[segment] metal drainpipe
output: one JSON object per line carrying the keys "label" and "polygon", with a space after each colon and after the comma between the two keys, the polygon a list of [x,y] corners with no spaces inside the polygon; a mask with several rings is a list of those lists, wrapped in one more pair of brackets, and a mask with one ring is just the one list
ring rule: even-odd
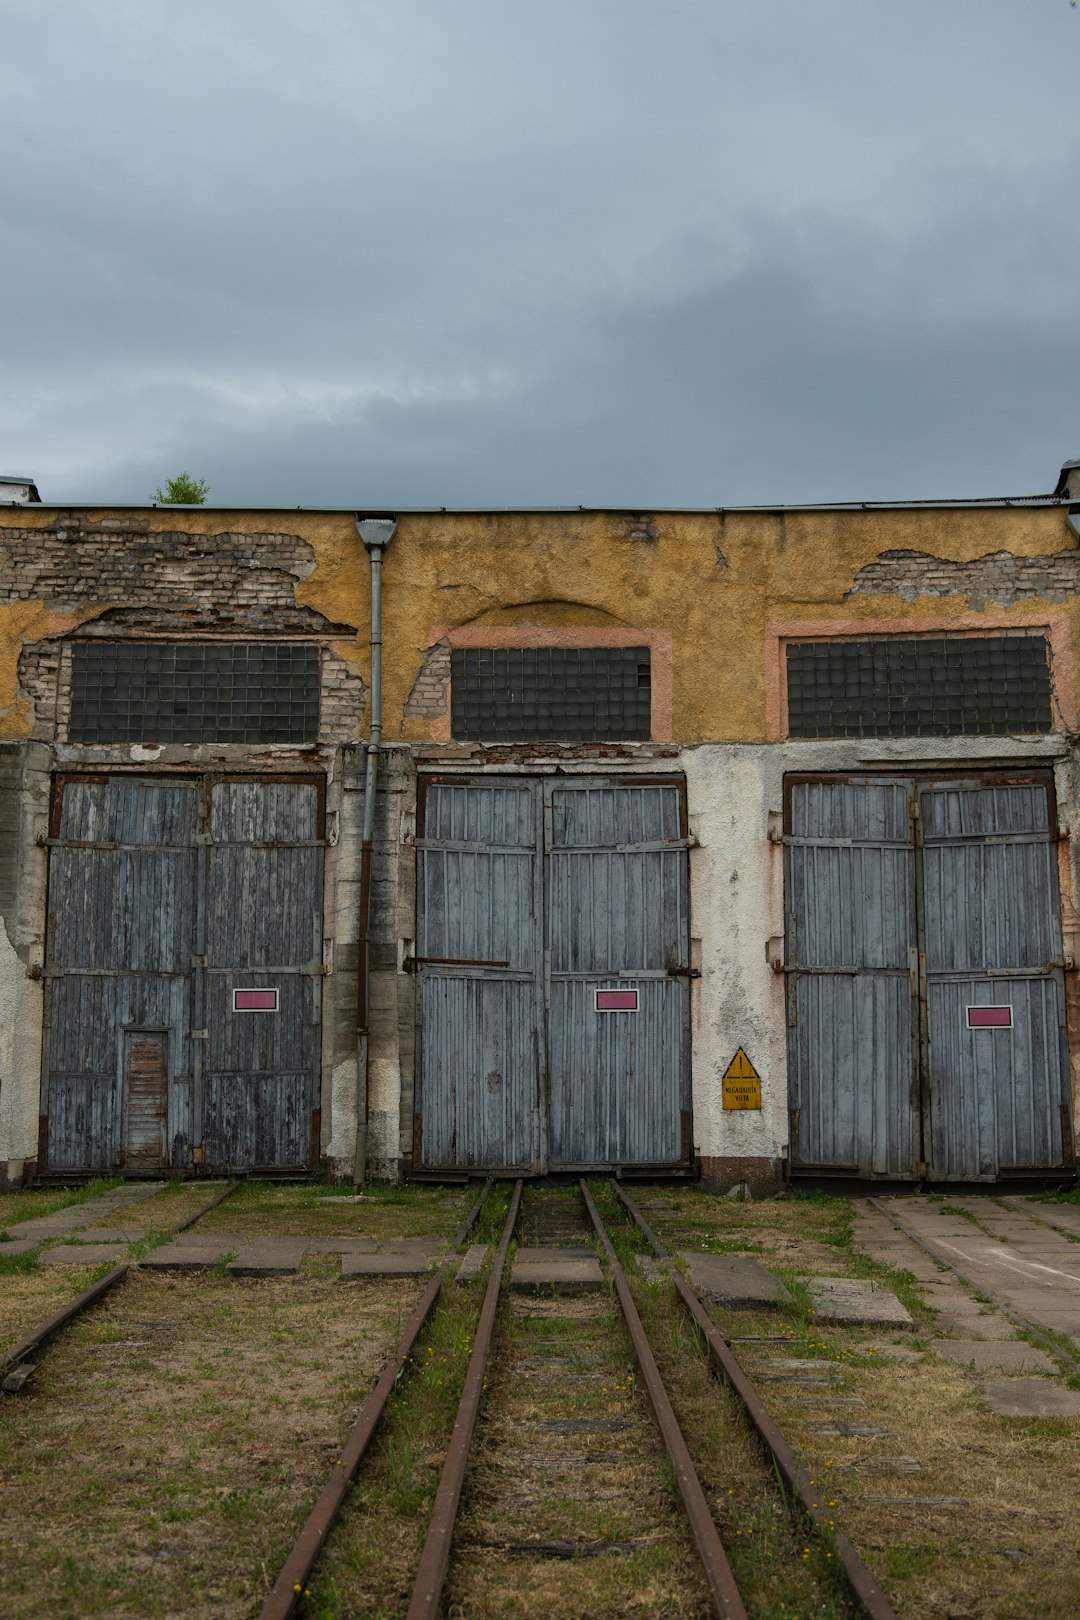
{"label": "metal drainpipe", "polygon": [[357,1117],[353,1183],[358,1187],[365,1185],[368,1153],[369,959],[369,937],[371,874],[375,818],[375,804],[382,729],[382,558],[396,530],[396,519],[388,515],[355,514],[356,527],[370,559],[370,726],[367,746],[359,896],[356,1054],[357,1066]]}

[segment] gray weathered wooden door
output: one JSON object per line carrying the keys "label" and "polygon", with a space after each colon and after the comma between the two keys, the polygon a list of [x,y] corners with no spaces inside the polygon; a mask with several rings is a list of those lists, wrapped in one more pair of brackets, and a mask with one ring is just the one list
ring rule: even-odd
{"label": "gray weathered wooden door", "polygon": [[[126,1091],[144,1063],[129,1064],[125,1031],[159,1032],[167,1074],[165,1135],[168,1162],[186,1163],[193,1137],[191,1070],[191,960],[194,947],[200,787],[195,781],[114,777],[68,780],[60,784],[54,814],[48,897],[44,1114],[47,1118],[47,1165],[52,1170],[98,1171],[125,1167],[128,1145]],[[147,1159],[154,1128],[145,1089],[136,1082],[134,1146],[144,1168],[161,1168]]]}
{"label": "gray weathered wooden door", "polygon": [[[200,976],[206,1044],[203,1125],[206,1163],[212,1168],[303,1168],[318,1158],[317,1111],[321,1027],[323,847],[318,788],[314,782],[243,780],[211,783],[205,914],[204,971]],[[259,990],[274,995],[274,1007],[249,1010],[236,1003],[260,1001]]]}
{"label": "gray weathered wooden door", "polygon": [[[687,1161],[689,1153],[690,1068],[689,925],[688,863],[679,787],[673,784],[551,783],[546,799],[549,1122],[550,1168],[669,1165]],[[597,1011],[598,992],[622,989],[637,999],[634,1011]]]}
{"label": "gray weathered wooden door", "polygon": [[[789,1079],[793,1168],[890,1178],[989,1179],[1022,1171],[1060,1168],[1071,1161],[1059,906],[1049,787],[1044,780],[864,778],[789,781],[785,854]],[[1000,1006],[1002,1023],[987,1025],[979,1008]]]}
{"label": "gray weathered wooden door", "polygon": [[[425,1168],[554,1169],[642,1165],[673,1166],[688,1160],[690,1139],[688,874],[680,791],[676,784],[488,779],[425,783],[418,853],[419,1160]],[[621,992],[615,1000],[635,1002],[634,1009],[604,1010],[596,990]]]}
{"label": "gray weathered wooden door", "polygon": [[[935,1176],[960,1179],[994,1179],[1000,1175],[1061,1167],[1072,1158],[1068,1101],[1064,987],[1057,862],[1049,795],[1045,785],[979,782],[939,783],[920,789],[920,857],[925,924],[924,988],[928,1071],[928,1159]],[[968,1009],[1000,1007],[1011,1020],[1008,1025],[970,1027]]]}
{"label": "gray weathered wooden door", "polygon": [[[49,885],[43,1114],[46,1163],[52,1170],[158,1172],[165,1168],[304,1168],[311,1162],[317,1121],[321,983],[322,849],[318,785],[308,780],[241,781],[117,776],[62,779],[56,789]],[[236,1011],[233,991],[274,990],[273,1008]]]}

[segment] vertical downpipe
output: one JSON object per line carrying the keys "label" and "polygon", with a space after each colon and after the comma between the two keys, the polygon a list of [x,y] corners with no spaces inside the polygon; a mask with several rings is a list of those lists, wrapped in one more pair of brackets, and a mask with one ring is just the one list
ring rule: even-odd
{"label": "vertical downpipe", "polygon": [[359,894],[357,1014],[356,1043],[357,1079],[356,1139],[354,1153],[354,1186],[365,1186],[368,1156],[368,1111],[369,1008],[370,992],[369,952],[371,874],[375,819],[375,806],[382,727],[382,558],[396,528],[396,519],[389,515],[369,516],[356,513],[355,518],[357,530],[370,558],[370,724],[367,744]]}

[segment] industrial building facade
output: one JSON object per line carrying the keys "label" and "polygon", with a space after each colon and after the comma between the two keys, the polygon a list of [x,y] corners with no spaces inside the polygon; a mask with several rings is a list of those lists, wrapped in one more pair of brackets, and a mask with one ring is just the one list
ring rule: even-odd
{"label": "industrial building facade", "polygon": [[379,1175],[580,1171],[701,1176],[708,1186],[766,1192],[801,1174],[960,1181],[1073,1175],[1080,1049],[1076,892],[1070,846],[1080,804],[1074,745],[1080,558],[1068,468],[1055,495],[1027,500],[761,511],[400,513],[381,558],[381,621],[372,637],[373,570],[353,512],[165,508],[60,510],[16,499],[0,519],[0,1181],[113,1172]]}

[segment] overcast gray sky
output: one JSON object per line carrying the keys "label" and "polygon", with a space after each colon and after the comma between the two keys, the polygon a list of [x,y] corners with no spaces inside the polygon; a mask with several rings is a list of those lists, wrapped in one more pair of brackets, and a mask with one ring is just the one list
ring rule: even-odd
{"label": "overcast gray sky", "polygon": [[0,0],[4,64],[0,119],[0,471],[36,475],[45,500],[140,500],[181,468],[210,480],[213,501],[318,505],[701,505],[1029,493],[1050,488],[1062,459],[1080,453],[1080,141],[1076,83],[1080,11],[1058,0]]}

